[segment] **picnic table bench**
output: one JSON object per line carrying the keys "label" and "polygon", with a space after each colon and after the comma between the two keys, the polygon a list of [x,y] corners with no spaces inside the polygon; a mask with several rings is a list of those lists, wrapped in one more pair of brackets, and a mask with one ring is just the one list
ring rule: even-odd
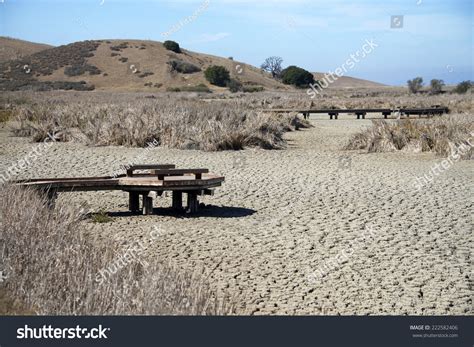
{"label": "picnic table bench", "polygon": [[172,191],[172,208],[176,210],[183,210],[183,194],[187,194],[187,213],[197,212],[199,205],[198,196],[207,195],[213,195],[215,188],[221,186],[225,179],[223,176],[212,174],[206,168],[188,169],[176,169],[174,164],[158,164],[156,165],[135,165],[128,167],[125,174],[116,176],[65,178],[53,178],[31,179],[16,181],[15,184],[25,187],[31,187],[39,190],[47,195],[50,206],[53,206],[59,192],[113,190],[121,190],[129,193],[129,208],[131,212],[136,213],[140,211],[140,195],[142,198],[142,213],[148,215],[153,214],[153,199],[167,191]]}

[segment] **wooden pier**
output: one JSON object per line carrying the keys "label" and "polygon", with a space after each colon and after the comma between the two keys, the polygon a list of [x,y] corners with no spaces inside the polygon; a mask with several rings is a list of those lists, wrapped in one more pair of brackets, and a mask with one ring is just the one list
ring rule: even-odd
{"label": "wooden pier", "polygon": [[187,194],[187,201],[186,212],[193,213],[197,211],[199,205],[198,196],[214,194],[214,188],[221,186],[225,179],[224,177],[209,173],[209,169],[177,169],[171,164],[163,165],[137,165],[129,167],[126,174],[114,177],[108,176],[98,177],[54,178],[32,179],[16,181],[15,184],[40,190],[48,197],[49,206],[53,206],[58,193],[63,192],[118,190],[129,192],[129,208],[131,212],[136,213],[140,212],[140,195],[142,199],[142,205],[141,212],[148,215],[153,214],[153,199],[162,195],[166,191],[172,191],[172,208],[179,211],[183,210],[183,194]]}
{"label": "wooden pier", "polygon": [[304,119],[308,119],[311,114],[325,114],[329,115],[330,119],[338,119],[339,114],[353,114],[357,116],[357,119],[364,119],[368,113],[380,113],[386,120],[391,114],[397,113],[402,116],[410,117],[410,115],[414,115],[430,117],[437,115],[441,115],[450,112],[448,108],[437,105],[429,108],[378,108],[356,109],[264,109],[260,111],[267,112],[288,113],[295,112],[303,115]]}

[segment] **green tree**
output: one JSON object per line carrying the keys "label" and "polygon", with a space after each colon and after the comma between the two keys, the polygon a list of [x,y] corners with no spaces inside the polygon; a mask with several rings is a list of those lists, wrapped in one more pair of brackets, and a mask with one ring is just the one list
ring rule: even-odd
{"label": "green tree", "polygon": [[207,68],[204,73],[206,79],[212,84],[218,86],[224,87],[230,80],[230,74],[228,70],[224,67],[214,65]]}
{"label": "green tree", "polygon": [[410,92],[415,94],[416,93],[420,91],[423,85],[423,78],[421,77],[417,77],[415,78],[407,81],[408,87]]}
{"label": "green tree", "polygon": [[296,66],[290,66],[286,68],[281,72],[281,78],[283,83],[297,86],[298,87],[304,87],[315,82],[313,74],[312,74],[306,70]]}
{"label": "green tree", "polygon": [[235,79],[231,79],[231,80],[227,82],[227,86],[229,90],[233,93],[235,93],[242,90],[242,85],[239,81]]}
{"label": "green tree", "polygon": [[443,80],[433,79],[430,82],[430,92],[433,94],[439,94],[442,92],[442,88],[446,85],[445,84]]}
{"label": "green tree", "polygon": [[181,51],[180,47],[178,43],[174,41],[173,41],[168,40],[164,42],[163,45],[166,49],[172,51],[176,53],[181,53]]}
{"label": "green tree", "polygon": [[454,92],[461,94],[467,93],[466,92],[470,89],[471,89],[474,83],[474,82],[470,81],[462,81],[455,87]]}

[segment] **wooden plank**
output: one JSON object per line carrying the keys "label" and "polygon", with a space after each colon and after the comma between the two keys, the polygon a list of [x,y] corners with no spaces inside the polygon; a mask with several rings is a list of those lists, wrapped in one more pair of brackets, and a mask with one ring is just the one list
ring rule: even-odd
{"label": "wooden plank", "polygon": [[198,168],[196,169],[173,169],[159,170],[155,170],[154,169],[153,174],[158,176],[161,175],[175,176],[189,174],[198,174],[209,173],[209,170],[204,168]]}
{"label": "wooden plank", "polygon": [[139,165],[133,165],[129,167],[126,171],[127,176],[133,176],[133,172],[137,170],[145,170],[164,169],[174,169],[176,165],[172,164],[141,164]]}
{"label": "wooden plank", "polygon": [[117,178],[113,178],[109,176],[103,177],[68,178],[40,179],[18,181],[17,184],[21,186],[29,186],[38,189],[46,194],[48,198],[48,205],[53,206],[58,192],[92,191],[107,190],[121,190],[129,193],[129,205],[130,211],[135,212],[139,211],[140,205],[140,194],[142,197],[143,214],[153,214],[153,199],[162,195],[164,191],[173,191],[173,208],[178,209],[182,209],[183,204],[182,197],[183,192],[187,193],[187,208],[190,213],[196,212],[198,208],[198,195],[213,195],[213,188],[220,186],[224,182],[225,178],[214,174],[210,174],[208,169],[171,169],[155,169],[160,173],[167,172],[161,181],[157,176],[150,174],[142,174],[130,176],[121,175]]}
{"label": "wooden plank", "polygon": [[224,178],[222,177],[204,178],[200,180],[191,179],[186,179],[186,177],[181,177],[177,176],[179,177],[165,177],[164,181],[162,181],[164,187],[175,186],[204,186],[215,183],[220,183],[224,181]]}
{"label": "wooden plank", "polygon": [[449,109],[446,107],[432,107],[430,108],[405,108],[399,109],[377,108],[353,109],[264,109],[259,111],[266,112],[295,112],[309,115],[310,114],[316,114],[323,113],[331,115],[331,113],[362,113],[360,112],[369,113],[391,113],[397,111],[405,111],[413,113],[424,112],[436,112],[440,114],[443,113],[448,113]]}

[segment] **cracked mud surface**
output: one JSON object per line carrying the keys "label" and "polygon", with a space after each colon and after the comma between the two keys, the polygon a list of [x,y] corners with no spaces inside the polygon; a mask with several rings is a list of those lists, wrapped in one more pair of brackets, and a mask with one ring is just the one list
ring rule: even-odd
{"label": "cracked mud surface", "polygon": [[[290,146],[284,151],[249,150],[238,152],[210,152],[175,150],[159,148],[148,151],[142,163],[174,163],[179,167],[205,167],[226,177],[224,186],[216,190],[216,195],[200,199],[209,206],[193,217],[177,217],[164,208],[170,206],[172,197],[161,197],[155,203],[158,216],[126,216],[128,199],[125,193],[109,192],[62,194],[60,199],[68,199],[75,204],[86,203],[94,210],[104,209],[113,215],[112,223],[87,225],[105,242],[112,238],[125,245],[146,237],[155,225],[161,233],[160,239],[148,245],[147,256],[169,260],[180,267],[202,269],[208,273],[210,283],[218,290],[235,296],[244,314],[431,314],[473,314],[472,293],[472,262],[473,162],[461,160],[420,191],[413,187],[414,178],[425,174],[440,159],[431,154],[391,153],[368,154],[341,150],[351,134],[370,124],[369,120],[338,119],[338,121],[313,120],[314,128],[286,134]],[[108,175],[121,164],[143,155],[144,149],[116,147],[91,147],[70,143],[56,143],[20,177],[54,177]],[[0,172],[29,151],[33,145],[28,139],[13,137],[4,129],[0,129]],[[313,275],[326,264],[333,264],[326,268],[324,277]],[[369,226],[372,236],[359,240]]]}

